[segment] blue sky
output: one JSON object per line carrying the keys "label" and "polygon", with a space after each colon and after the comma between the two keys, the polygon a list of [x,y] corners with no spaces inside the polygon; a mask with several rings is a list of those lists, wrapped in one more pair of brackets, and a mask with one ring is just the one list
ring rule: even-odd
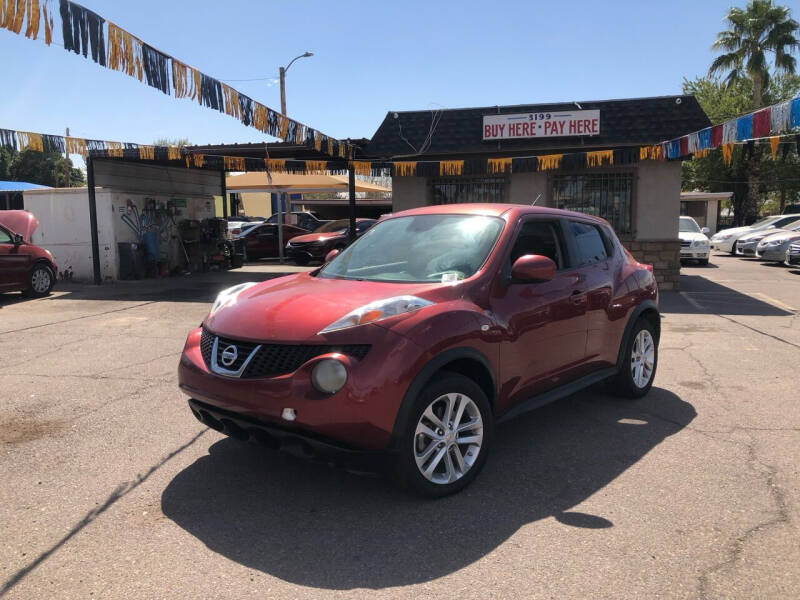
{"label": "blue sky", "polygon": [[[732,0],[617,0],[553,2],[404,1],[397,2],[222,0],[82,0],[82,4],[161,50],[221,80],[277,77],[278,66],[307,50],[316,56],[295,62],[287,76],[287,108],[292,117],[336,137],[371,137],[387,111],[652,96],[680,93],[682,78],[703,75],[712,59],[711,45]],[[170,97],[133,79],[54,46],[0,30],[0,127],[61,135],[68,125],[73,136],[150,144],[157,137],[187,137],[194,143],[234,143],[271,139],[229,117],[188,100]],[[229,84],[272,108],[280,108],[278,84],[268,81],[242,81]]]}

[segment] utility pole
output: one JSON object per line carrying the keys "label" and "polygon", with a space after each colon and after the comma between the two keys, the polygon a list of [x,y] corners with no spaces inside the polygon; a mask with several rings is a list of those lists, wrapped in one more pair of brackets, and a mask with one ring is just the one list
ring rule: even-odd
{"label": "utility pole", "polygon": [[[65,187],[70,187],[70,171],[71,171],[69,159],[69,155],[67,149],[67,141],[65,138],[65,166],[66,168]],[[68,126],[65,131],[67,139],[70,136],[70,131]]]}
{"label": "utility pole", "polygon": [[306,52],[296,57],[285,67],[280,67],[279,72],[280,90],[281,108],[281,112],[285,117],[286,113],[285,77],[287,71],[295,61],[301,58],[314,56],[312,52]]}
{"label": "utility pole", "polygon": [[279,71],[280,85],[280,91],[281,113],[285,116],[286,114],[286,106],[285,83],[285,75],[286,69],[281,66]]}

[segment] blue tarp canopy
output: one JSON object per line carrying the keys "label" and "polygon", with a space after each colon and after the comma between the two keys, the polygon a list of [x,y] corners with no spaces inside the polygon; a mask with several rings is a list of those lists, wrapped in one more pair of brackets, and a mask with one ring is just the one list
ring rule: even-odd
{"label": "blue tarp canopy", "polygon": [[0,192],[14,192],[38,189],[49,189],[49,186],[45,186],[27,182],[15,181],[0,181]]}

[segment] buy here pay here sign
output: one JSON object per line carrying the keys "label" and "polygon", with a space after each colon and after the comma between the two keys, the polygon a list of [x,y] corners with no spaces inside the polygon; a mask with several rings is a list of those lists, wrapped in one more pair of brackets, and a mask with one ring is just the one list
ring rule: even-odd
{"label": "buy here pay here sign", "polygon": [[544,137],[583,136],[600,135],[600,110],[577,110],[575,111],[547,112],[508,114],[484,115],[483,120],[483,140],[493,140]]}

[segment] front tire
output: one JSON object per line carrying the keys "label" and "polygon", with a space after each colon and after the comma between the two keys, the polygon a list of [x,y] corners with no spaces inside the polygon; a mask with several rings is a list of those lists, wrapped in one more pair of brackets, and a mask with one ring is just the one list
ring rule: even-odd
{"label": "front tire", "polygon": [[399,481],[419,494],[431,497],[441,497],[458,492],[471,483],[485,463],[491,441],[493,426],[493,416],[485,392],[472,380],[459,374],[444,372],[437,375],[422,391],[412,405],[405,430],[401,436],[397,461],[397,468]]}
{"label": "front tire", "polygon": [[701,266],[707,266],[709,263],[709,259],[699,259],[697,263]]}
{"label": "front tire", "polygon": [[648,320],[640,317],[636,322],[626,342],[622,369],[615,378],[613,388],[618,395],[630,398],[638,398],[647,394],[652,386],[656,372],[658,357],[658,348],[653,327]]}
{"label": "front tire", "polygon": [[54,286],[55,280],[54,274],[49,267],[43,264],[36,264],[30,272],[28,282],[28,287],[25,291],[26,295],[34,297],[42,297],[48,295]]}

